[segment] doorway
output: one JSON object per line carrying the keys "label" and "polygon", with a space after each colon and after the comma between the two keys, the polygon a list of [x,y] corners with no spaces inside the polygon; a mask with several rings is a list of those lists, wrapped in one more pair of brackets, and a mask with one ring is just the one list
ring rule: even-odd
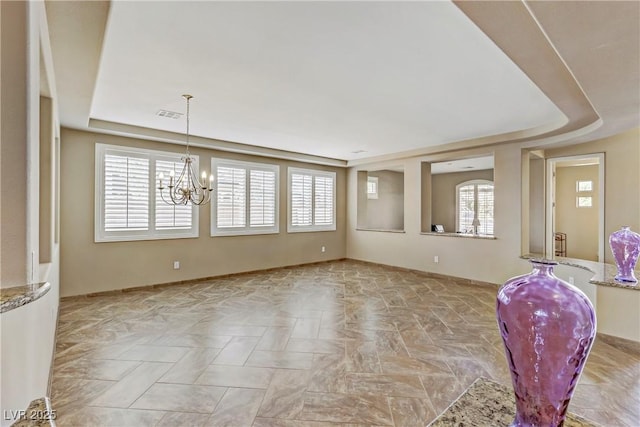
{"label": "doorway", "polygon": [[605,246],[604,227],[604,152],[586,155],[555,158],[547,159],[546,223],[545,256],[550,259],[557,257],[566,257],[600,262],[604,262],[604,250]]}

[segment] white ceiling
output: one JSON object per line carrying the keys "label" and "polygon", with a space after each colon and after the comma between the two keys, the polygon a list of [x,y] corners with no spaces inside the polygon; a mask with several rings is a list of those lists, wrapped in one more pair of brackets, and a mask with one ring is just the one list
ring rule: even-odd
{"label": "white ceiling", "polygon": [[155,115],[161,109],[184,113],[183,93],[192,93],[192,144],[203,147],[339,166],[355,166],[418,156],[445,158],[461,149],[480,148],[488,154],[496,144],[518,142],[523,148],[542,149],[604,138],[640,126],[640,2],[569,2],[563,1],[455,2],[319,2],[45,1],[56,86],[42,89],[55,91],[62,127],[184,144],[185,119],[173,120]]}
{"label": "white ceiling", "polygon": [[[183,93],[191,93],[191,133],[199,136],[338,159],[349,160],[385,155],[469,139],[543,127],[566,122],[565,116],[520,69],[451,2],[111,2],[90,114],[91,119],[166,131],[185,132],[185,119],[173,120],[156,116],[158,109],[185,112]],[[62,114],[62,121],[74,119]]]}

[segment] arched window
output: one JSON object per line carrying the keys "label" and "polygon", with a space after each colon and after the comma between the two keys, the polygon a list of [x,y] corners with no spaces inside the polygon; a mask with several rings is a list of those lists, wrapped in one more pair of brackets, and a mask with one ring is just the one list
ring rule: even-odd
{"label": "arched window", "polygon": [[461,183],[456,186],[456,224],[458,232],[467,233],[474,233],[474,219],[479,219],[478,233],[485,235],[494,235],[494,185],[492,181],[484,180],[474,180]]}

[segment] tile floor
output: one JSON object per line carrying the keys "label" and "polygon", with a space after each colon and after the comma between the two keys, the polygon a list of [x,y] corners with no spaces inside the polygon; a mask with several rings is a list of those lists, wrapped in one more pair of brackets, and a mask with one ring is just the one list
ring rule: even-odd
{"label": "tile floor", "polygon": [[[179,285],[89,297],[66,298],[61,301],[53,380],[52,401],[60,426],[303,426],[366,425],[425,426],[480,375],[510,386],[510,380],[494,317],[495,286],[468,283],[352,261],[326,263],[223,278],[195,284]],[[606,426],[640,426],[640,354],[597,340],[569,410]]]}

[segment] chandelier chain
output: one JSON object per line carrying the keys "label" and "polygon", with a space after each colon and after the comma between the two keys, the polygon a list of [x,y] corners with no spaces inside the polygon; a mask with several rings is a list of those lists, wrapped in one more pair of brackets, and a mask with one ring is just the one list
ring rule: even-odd
{"label": "chandelier chain", "polygon": [[190,100],[193,96],[186,94],[182,96],[186,99],[186,151],[186,155],[189,156],[190,136]]}

